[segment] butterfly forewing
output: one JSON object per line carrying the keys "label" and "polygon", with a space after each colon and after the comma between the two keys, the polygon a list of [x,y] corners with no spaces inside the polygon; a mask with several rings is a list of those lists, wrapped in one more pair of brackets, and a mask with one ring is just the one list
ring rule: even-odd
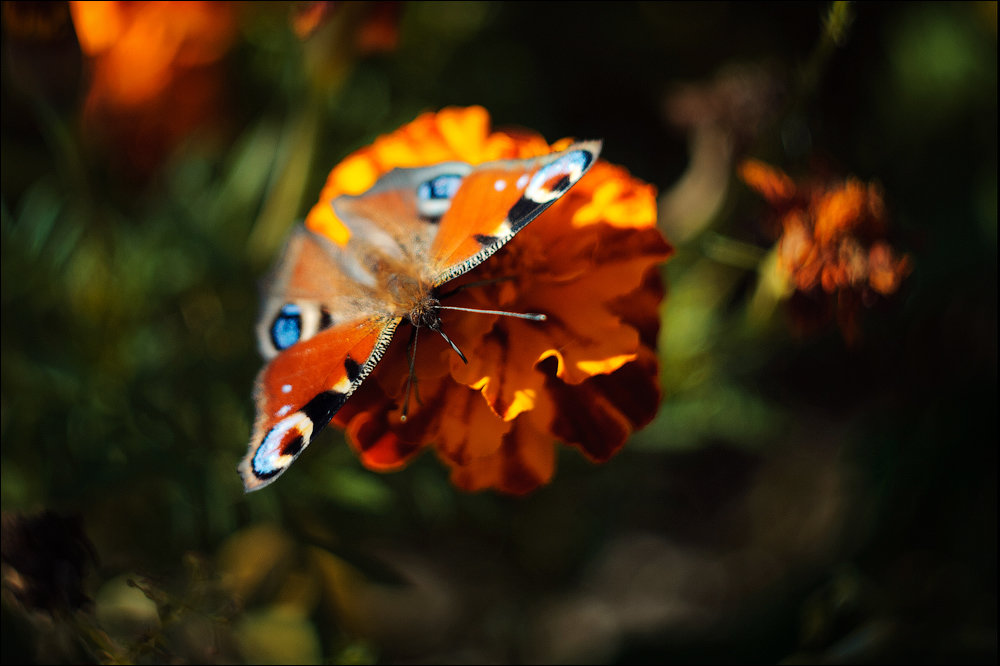
{"label": "butterfly forewing", "polygon": [[[393,269],[418,275],[429,254],[430,246],[438,231],[438,221],[450,205],[451,199],[463,179],[472,168],[468,164],[453,162],[428,167],[404,169],[398,168],[386,174],[369,190],[359,196],[340,196],[332,202],[334,212],[351,233],[348,249],[356,256],[365,257],[376,255],[405,263]],[[392,270],[381,270],[383,277]]]}
{"label": "butterfly forewing", "polygon": [[573,186],[596,160],[601,148],[601,141],[577,142],[563,151],[530,160],[514,160],[489,163],[479,166],[466,176],[440,223],[440,228],[430,249],[430,259],[435,285],[439,285],[470,270],[490,256]]}
{"label": "butterfly forewing", "polygon": [[373,271],[355,255],[329,240],[300,226],[295,229],[288,240],[283,256],[267,283],[262,300],[262,314],[257,323],[257,334],[260,351],[266,359],[272,358],[293,344],[307,339],[335,325],[362,320],[386,311],[387,307],[380,297]]}

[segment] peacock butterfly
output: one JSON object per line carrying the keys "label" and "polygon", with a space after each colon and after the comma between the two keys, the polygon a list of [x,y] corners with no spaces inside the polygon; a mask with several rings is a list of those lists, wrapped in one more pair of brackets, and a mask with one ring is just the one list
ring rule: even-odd
{"label": "peacock butterfly", "polygon": [[[257,414],[247,454],[238,467],[246,492],[262,488],[283,473],[327,424],[377,365],[401,322],[440,333],[451,344],[441,327],[441,287],[489,258],[580,180],[597,158],[601,148],[600,140],[575,143],[564,150],[533,159],[498,161],[475,166],[457,161],[416,168],[398,168],[383,175],[370,189],[360,195],[336,197],[330,204],[351,235],[343,246],[300,225],[293,232],[266,289],[257,331],[260,350],[268,362],[257,377],[254,394]],[[513,315],[541,319],[545,315]]]}

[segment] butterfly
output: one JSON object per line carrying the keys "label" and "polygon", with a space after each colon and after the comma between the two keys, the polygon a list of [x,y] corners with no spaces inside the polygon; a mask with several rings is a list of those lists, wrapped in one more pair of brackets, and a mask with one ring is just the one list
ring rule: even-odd
{"label": "butterfly", "polygon": [[[543,157],[478,164],[451,162],[416,168],[397,168],[383,175],[364,194],[336,196],[329,204],[351,234],[344,246],[299,224],[292,234],[264,292],[262,312],[256,330],[260,349],[267,362],[256,379],[254,395],[257,414],[247,454],[237,468],[247,492],[260,489],[280,476],[315,438],[375,368],[402,322],[437,332],[465,359],[441,328],[441,287],[487,260],[582,178],[600,154],[601,141],[583,141]],[[515,315],[542,320],[545,315]]]}

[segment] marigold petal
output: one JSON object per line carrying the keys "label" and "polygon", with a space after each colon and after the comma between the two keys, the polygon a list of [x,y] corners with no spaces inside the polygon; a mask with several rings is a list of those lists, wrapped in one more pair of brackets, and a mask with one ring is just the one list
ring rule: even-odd
{"label": "marigold petal", "polygon": [[[487,136],[484,143],[482,151],[486,161],[512,159],[520,157],[521,145],[505,133],[495,132]],[[541,142],[547,150],[548,145],[542,138]]]}
{"label": "marigold petal", "polygon": [[156,97],[168,84],[172,76],[171,65],[177,53],[178,43],[153,40],[148,32],[146,21],[131,23],[119,38],[114,48],[105,52],[96,66],[95,79],[96,88],[112,106],[137,106]]}
{"label": "marigold petal", "polygon": [[346,194],[354,195],[362,193],[371,187],[380,175],[380,171],[372,159],[369,150],[361,150],[346,158],[332,170],[322,191],[318,203],[314,205],[307,215],[305,223],[308,228],[315,232],[323,235],[342,246],[346,244],[350,237],[350,231],[336,215],[331,202],[339,196]]}
{"label": "marigold petal", "polygon": [[395,432],[385,427],[384,419],[379,418],[385,412],[363,412],[353,419],[346,430],[349,442],[357,452],[362,463],[370,469],[381,471],[390,471],[404,467],[420,448],[418,444],[403,442]]}
{"label": "marigold petal", "polygon": [[790,268],[804,263],[806,258],[813,249],[813,238],[800,214],[793,211],[783,218],[784,232],[779,242],[779,261],[785,267]]}
{"label": "marigold petal", "polygon": [[783,172],[757,160],[749,159],[742,162],[738,169],[739,176],[747,185],[758,192],[772,204],[787,202],[794,197],[796,190],[794,182]]}
{"label": "marigold petal", "polygon": [[[548,412],[553,415],[549,430],[565,443],[577,446],[593,461],[605,461],[618,451],[632,432],[652,420],[658,408],[660,395],[657,379],[657,360],[652,350],[643,347],[635,361],[626,364],[611,374],[597,375],[578,385],[572,386],[558,378],[551,363],[540,366],[546,376],[546,394],[553,402]],[[546,410],[540,409],[531,413],[531,417],[544,415]]]}
{"label": "marigold petal", "polygon": [[631,291],[640,285],[649,266],[649,261],[636,260],[619,266],[617,271],[596,270],[574,282],[571,289],[565,286],[540,286],[531,296],[532,303],[539,306],[530,310],[544,312],[548,318],[541,332],[548,344],[538,351],[537,360],[541,361],[557,350],[565,363],[559,370],[559,377],[572,384],[580,383],[592,374],[583,369],[596,364],[607,364],[614,358],[633,353],[639,345],[638,331],[622,322],[607,305],[624,291]]}
{"label": "marigold petal", "polygon": [[122,7],[120,3],[115,1],[95,0],[85,2],[76,0],[69,3],[70,9],[78,40],[82,51],[89,56],[93,56],[111,47],[121,35],[125,21],[122,12]]}
{"label": "marigold petal", "polygon": [[524,417],[513,421],[513,428],[503,438],[501,446],[494,455],[471,459],[466,465],[452,465],[451,480],[456,487],[470,492],[491,488],[512,494],[525,494],[549,482],[555,470],[555,447],[552,437],[543,431],[537,431]]}
{"label": "marigold petal", "polygon": [[605,359],[589,361],[590,360],[581,360],[576,363],[578,369],[588,375],[607,374],[613,372],[627,363],[636,359],[636,353],[615,356]]}
{"label": "marigold petal", "polygon": [[441,110],[437,115],[438,127],[447,144],[459,159],[474,164],[484,162],[484,149],[489,131],[490,120],[488,112],[482,106],[473,106],[466,108],[450,107]]}
{"label": "marigold petal", "polygon": [[333,188],[331,192],[324,191],[322,198],[327,207],[332,199],[343,194],[356,195],[368,190],[374,184],[381,173],[372,160],[368,150],[350,156],[344,160],[332,171],[328,180],[328,186]]}
{"label": "marigold petal", "polygon": [[633,291],[623,294],[608,305],[609,309],[623,322],[639,331],[641,344],[651,349],[655,349],[658,341],[661,319],[659,310],[665,291],[662,277],[658,267],[652,266],[647,272],[640,286]]}
{"label": "marigold petal", "polygon": [[365,382],[334,418],[335,422],[344,426],[348,441],[358,454],[361,461],[368,468],[381,471],[398,469],[406,465],[435,434],[438,426],[440,401],[430,402],[435,407],[411,414],[405,423],[401,422],[397,401],[387,397],[376,382]]}
{"label": "marigold petal", "polygon": [[[471,355],[467,364],[454,357],[451,361],[451,375],[457,381],[481,392],[483,398],[497,416],[506,421],[514,419],[522,412],[534,406],[534,396],[542,387],[542,377],[536,375],[533,366],[537,359],[531,342],[536,338],[533,327],[539,323],[514,320],[510,321],[498,321],[475,344],[475,353]],[[464,338],[469,328],[462,327]]]}
{"label": "marigold petal", "polygon": [[442,410],[448,403],[449,389],[459,388],[450,381],[442,381],[447,375],[447,364],[443,360],[443,341],[432,338],[421,341],[421,351],[416,360],[416,376],[419,381],[412,389],[408,418],[403,422],[401,408],[406,399],[405,389],[409,367],[406,335],[397,335],[393,339],[383,358],[369,377],[357,390],[334,417],[334,422],[344,427],[349,441],[367,467],[379,470],[395,469],[404,465],[425,445],[438,439],[444,417]]}
{"label": "marigold petal", "polygon": [[884,295],[889,295],[898,290],[902,280],[911,270],[909,257],[905,255],[899,259],[895,258],[890,247],[884,241],[873,244],[869,254],[869,265],[870,269],[869,282],[872,289]]}
{"label": "marigold petal", "polygon": [[372,148],[372,153],[380,163],[384,172],[395,166],[407,167],[424,163],[424,155],[431,152],[428,146],[423,146],[409,140],[408,136],[398,133],[379,136],[374,142]]}
{"label": "marigold petal", "polygon": [[832,190],[820,198],[815,207],[814,235],[819,243],[829,243],[835,239],[852,232],[861,222],[868,205],[867,188],[859,182],[852,179],[839,188]]}
{"label": "marigold petal", "polygon": [[656,193],[655,187],[640,183],[630,177],[625,169],[600,162],[581,180],[577,187],[582,186],[577,196],[589,195],[587,200],[573,213],[572,220],[575,227],[602,222],[618,227],[646,227],[655,225],[657,212]]}
{"label": "marigold petal", "polygon": [[73,2],[70,7],[82,50],[95,59],[95,73],[89,97],[91,106],[106,103],[112,106],[134,107],[158,98],[178,75],[180,70],[217,61],[230,46],[235,30],[231,7],[225,3],[167,3]]}
{"label": "marigold petal", "polygon": [[512,424],[501,419],[492,411],[477,391],[453,384],[443,398],[438,446],[439,453],[455,464],[466,464],[470,460],[492,455],[500,448],[502,437],[511,430]]}
{"label": "marigold petal", "polygon": [[835,266],[830,264],[826,264],[822,266],[820,277],[821,276],[820,282],[823,290],[829,293],[834,293],[837,289],[838,285],[837,270]]}
{"label": "marigold petal", "polygon": [[341,246],[345,246],[351,236],[350,231],[336,215],[331,205],[322,202],[312,208],[306,218],[306,226],[313,231],[330,239]]}
{"label": "marigold petal", "polygon": [[551,153],[555,148],[550,146],[540,134],[526,130],[515,128],[493,133],[488,137],[484,146],[484,152],[489,160],[512,159],[527,159]]}
{"label": "marigold petal", "polygon": [[564,137],[564,138],[557,140],[553,143],[551,147],[551,151],[556,152],[564,150],[570,146],[575,142],[575,139],[571,137]]}
{"label": "marigold petal", "polygon": [[867,188],[867,214],[872,226],[871,233],[885,233],[886,229],[887,211],[882,194],[881,187],[874,183],[870,183]]}
{"label": "marigold petal", "polygon": [[506,421],[511,421],[522,413],[534,408],[537,392],[536,388],[517,388],[513,390],[513,398],[507,402],[499,399],[496,382],[491,382],[489,376],[484,376],[470,387],[480,392],[495,415]]}

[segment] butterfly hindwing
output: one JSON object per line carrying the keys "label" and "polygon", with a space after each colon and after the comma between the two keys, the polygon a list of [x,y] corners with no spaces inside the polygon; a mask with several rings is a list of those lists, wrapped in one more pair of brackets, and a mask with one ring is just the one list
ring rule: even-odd
{"label": "butterfly hindwing", "polygon": [[371,189],[357,196],[346,195],[336,198],[331,204],[338,219],[342,221],[351,233],[347,249],[356,256],[367,257],[377,254],[385,260],[405,262],[398,266],[381,266],[380,271],[385,275],[395,271],[419,276],[430,251],[430,246],[438,232],[438,222],[449,207],[455,193],[472,167],[462,162],[449,162],[428,167],[395,169],[382,176]]}
{"label": "butterfly hindwing", "polygon": [[362,320],[385,310],[376,286],[376,277],[370,267],[364,265],[355,255],[324,237],[299,225],[291,234],[281,259],[266,284],[262,298],[261,314],[256,327],[259,348],[265,359],[270,359],[289,347],[335,325]]}

